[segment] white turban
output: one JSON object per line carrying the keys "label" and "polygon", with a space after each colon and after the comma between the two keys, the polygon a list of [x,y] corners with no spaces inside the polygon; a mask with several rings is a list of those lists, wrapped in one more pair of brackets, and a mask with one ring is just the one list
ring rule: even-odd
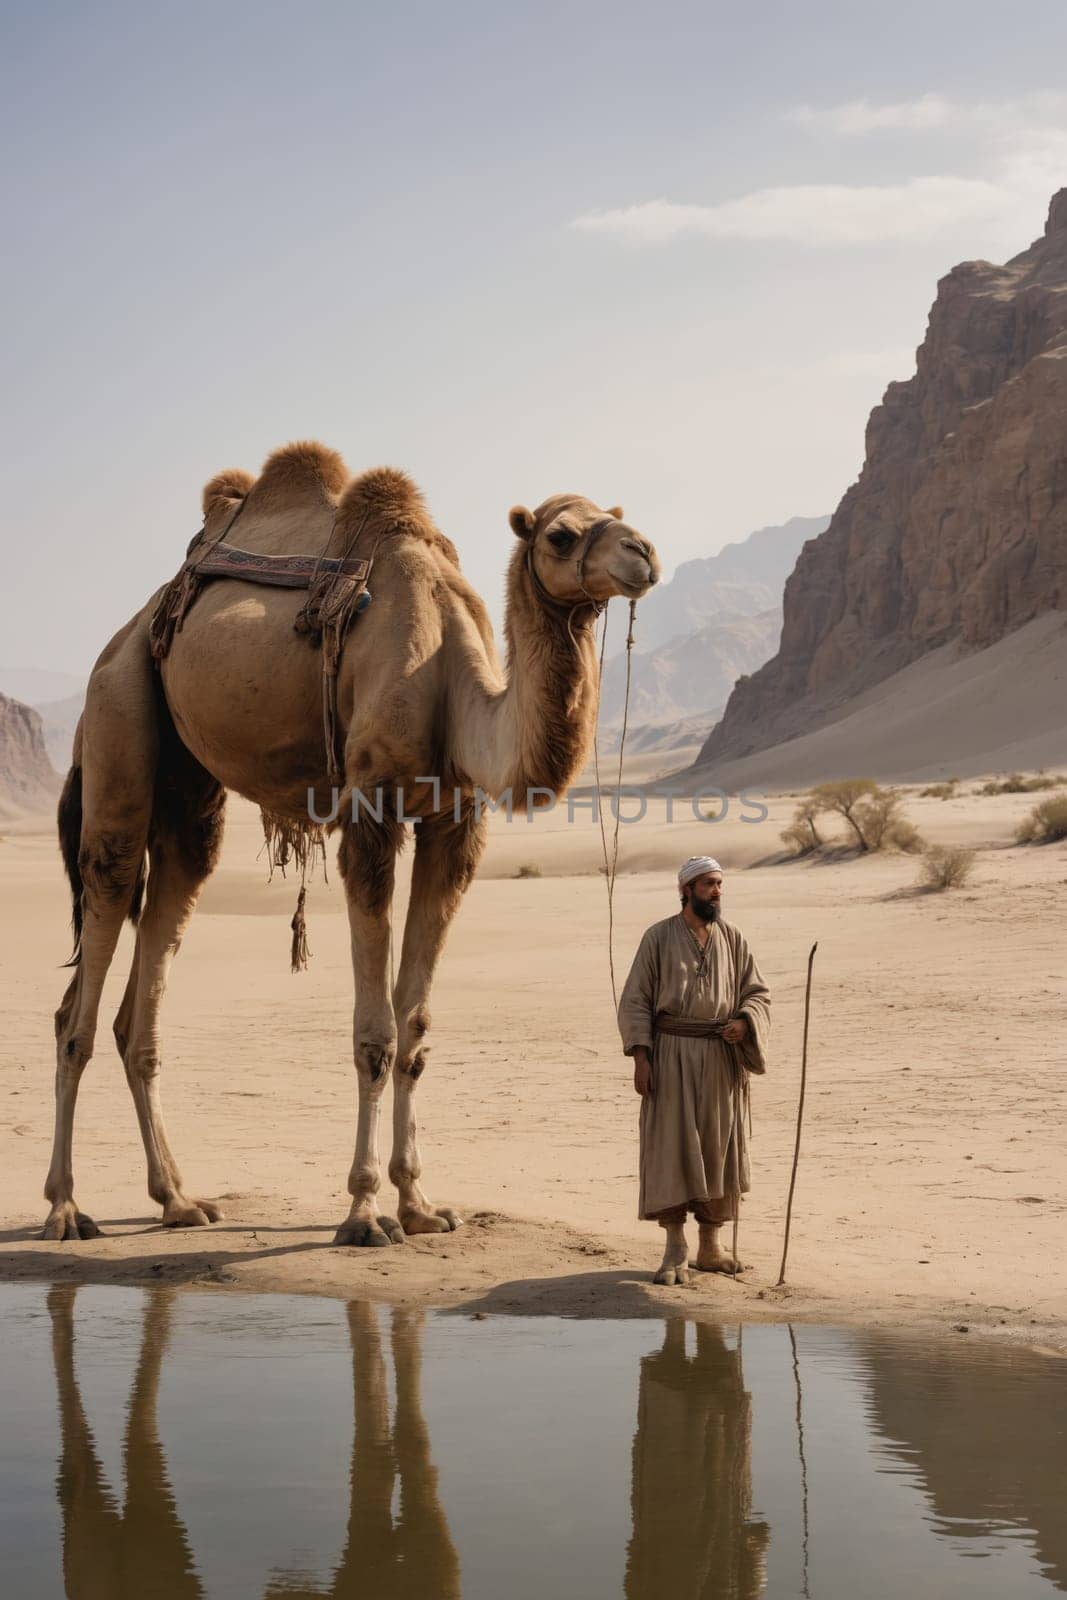
{"label": "white turban", "polygon": [[680,868],[678,874],[678,884],[681,889],[704,874],[712,872],[723,872],[719,862],[709,856],[695,856],[687,860]]}

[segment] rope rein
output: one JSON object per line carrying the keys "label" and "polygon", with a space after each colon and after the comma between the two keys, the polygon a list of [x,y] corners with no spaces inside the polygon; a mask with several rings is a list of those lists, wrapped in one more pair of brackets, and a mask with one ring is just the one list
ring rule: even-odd
{"label": "rope rein", "polygon": [[[594,732],[593,747],[598,816],[601,838],[608,907],[608,953],[610,980],[615,1011],[618,1012],[618,998],[613,949],[614,937],[613,895],[617,873],[620,821],[619,793],[621,789],[630,700],[636,602],[632,599],[629,603],[629,619],[626,643],[626,669],[623,720],[620,738],[612,846],[609,860],[608,842],[603,813],[598,742],[598,732]],[[607,637],[607,611],[605,610],[600,649],[598,679],[598,724]]]}

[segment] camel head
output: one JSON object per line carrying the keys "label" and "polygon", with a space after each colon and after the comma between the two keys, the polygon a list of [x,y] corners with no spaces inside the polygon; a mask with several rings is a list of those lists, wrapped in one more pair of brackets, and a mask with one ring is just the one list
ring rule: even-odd
{"label": "camel head", "polygon": [[512,530],[525,544],[525,564],[538,594],[547,604],[570,608],[591,602],[598,609],[615,595],[634,600],[643,597],[660,578],[661,567],[653,544],[623,521],[622,507],[604,510],[582,496],[563,494],[544,501],[533,513],[520,505],[513,508],[508,516]]}

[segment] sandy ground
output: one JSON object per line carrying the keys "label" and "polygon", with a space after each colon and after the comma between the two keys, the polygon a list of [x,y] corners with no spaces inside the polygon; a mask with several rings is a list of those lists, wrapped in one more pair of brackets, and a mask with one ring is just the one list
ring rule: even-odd
{"label": "sandy ground", "polygon": [[[636,1101],[612,1021],[599,833],[587,810],[495,825],[486,864],[457,921],[436,982],[432,1058],[419,1092],[426,1183],[434,1201],[460,1206],[468,1224],[457,1233],[368,1253],[334,1248],[355,1129],[347,926],[337,881],[310,893],[311,971],[294,978],[287,968],[293,881],[266,883],[256,813],[233,802],[224,855],[175,966],[164,1016],[167,1125],[193,1195],[221,1197],[226,1220],[206,1230],[165,1234],[148,1197],[132,1105],[109,1033],[131,951],[127,933],[108,983],[96,1056],[83,1081],[75,1150],[76,1198],[107,1232],[98,1242],[59,1245],[39,1240],[52,1119],[52,1013],[65,985],[67,897],[51,832],[9,828],[0,849],[4,915],[0,927],[0,1277],[122,1282],[192,1282],[561,1314],[768,1317],[968,1330],[1067,1350],[1065,1239],[1063,910],[1067,847],[1013,848],[1014,825],[1033,800],[1024,796],[977,798],[971,783],[958,801],[909,800],[909,813],[930,839],[980,847],[972,885],[944,895],[915,894],[916,861],[901,856],[769,865],[792,802],[777,798],[765,824],[695,822],[686,801],[622,829],[614,940],[620,980],[642,928],[674,910],[672,869],[694,850],[710,849],[729,867],[727,916],[745,929],[774,992],[773,1070],[754,1086],[754,1187],[740,1229],[745,1279],[699,1278],[684,1290],[651,1286],[662,1235],[636,1219]],[[776,1288],[799,1078],[804,966],[812,940],[818,939],[808,1101],[787,1290]],[[543,876],[516,879],[525,862]]]}

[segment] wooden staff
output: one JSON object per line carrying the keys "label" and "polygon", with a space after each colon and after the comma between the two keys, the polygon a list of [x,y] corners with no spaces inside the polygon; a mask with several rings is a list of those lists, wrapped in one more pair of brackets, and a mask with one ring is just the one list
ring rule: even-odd
{"label": "wooden staff", "polygon": [[795,1147],[787,1204],[784,1241],[780,1272],[776,1287],[784,1286],[789,1243],[792,1209],[799,1157],[806,1086],[807,1059],[813,962],[817,948],[817,940],[811,948],[808,959],[805,1000],[800,1093],[798,1106]]}

